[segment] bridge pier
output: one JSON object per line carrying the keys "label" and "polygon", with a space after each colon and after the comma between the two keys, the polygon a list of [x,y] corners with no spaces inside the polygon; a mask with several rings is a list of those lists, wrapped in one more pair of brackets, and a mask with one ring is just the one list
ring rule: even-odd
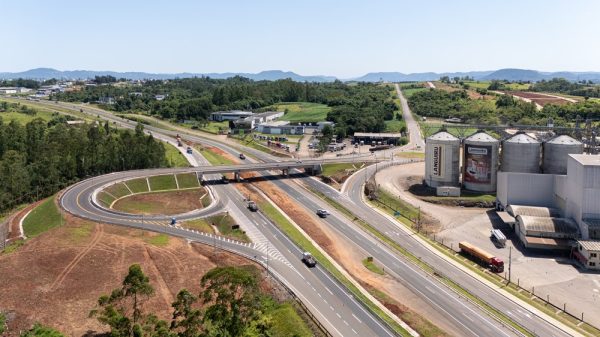
{"label": "bridge pier", "polygon": [[320,175],[318,174],[322,173],[322,168],[321,164],[316,164],[311,167],[307,167],[305,168],[305,172],[312,175]]}
{"label": "bridge pier", "polygon": [[282,175],[286,176],[284,177],[289,177],[289,168],[285,169],[282,169]]}
{"label": "bridge pier", "polygon": [[236,182],[240,182],[241,178],[240,180],[240,174],[239,172],[235,172],[234,174],[234,178]]}

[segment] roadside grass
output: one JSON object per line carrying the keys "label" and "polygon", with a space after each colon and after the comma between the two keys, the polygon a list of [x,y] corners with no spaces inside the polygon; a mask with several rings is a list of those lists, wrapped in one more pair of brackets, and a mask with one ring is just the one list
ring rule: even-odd
{"label": "roadside grass", "polygon": [[213,233],[215,232],[213,228],[206,220],[202,219],[196,219],[192,220],[189,220],[182,223],[183,227],[207,233]]}
{"label": "roadside grass", "polygon": [[[500,311],[491,306],[486,302],[470,293],[459,285],[443,275],[440,271],[437,271],[387,236],[379,231],[364,220],[357,217],[350,211],[336,201],[315,190],[311,189],[312,192],[316,194],[343,214],[354,222],[358,224],[384,243],[393,248],[425,272],[434,276],[451,288],[486,311],[491,313],[510,326],[526,336],[534,336],[533,334],[519,325],[503,312]],[[403,205],[402,207],[408,210],[408,214],[414,214],[419,212],[410,205]],[[414,233],[434,244],[435,248],[440,246],[426,236],[415,231]],[[383,210],[387,213],[393,215],[394,212],[388,208],[382,208],[376,203],[371,202],[371,204]],[[399,218],[400,222],[412,229],[411,222],[404,218]],[[454,254],[449,254],[447,251],[446,254],[454,258]]]}
{"label": "roadside grass", "polygon": [[280,111],[289,111],[279,119],[292,122],[315,122],[324,121],[331,110],[331,108],[324,104],[303,102],[293,102],[285,103],[285,102],[270,106],[269,109]]}
{"label": "roadside grass", "polygon": [[187,188],[199,187],[199,183],[197,177],[195,173],[186,173],[182,174],[177,174],[176,176],[178,184],[180,189]]}
{"label": "roadside grass", "polygon": [[385,275],[385,273],[383,269],[375,264],[372,258],[366,258],[362,260],[362,264],[370,271],[377,274],[381,275]]}
{"label": "roadside grass", "polygon": [[29,122],[37,118],[40,118],[47,122],[51,120],[53,116],[51,112],[43,111],[39,111],[34,115],[24,113],[15,111],[8,112],[0,112],[0,116],[6,125],[12,121],[15,121],[20,124],[24,125]]}
{"label": "roadside grass", "polygon": [[87,114],[74,110],[66,109],[61,107],[49,106],[33,101],[26,101],[26,102],[12,98],[3,97],[0,98],[0,102],[5,101],[11,103],[20,103],[27,106],[35,108],[38,112],[38,114],[49,114],[51,115],[57,113],[64,115],[68,115],[76,118],[85,120],[89,122],[99,120],[99,118],[93,117]]}
{"label": "roadside grass", "polygon": [[112,203],[117,199],[107,193],[103,192],[99,192],[97,195],[97,200],[105,207],[110,207]]}
{"label": "roadside grass", "polygon": [[0,251],[0,254],[10,254],[14,252],[19,249],[19,248],[25,244],[25,240],[20,239],[22,240],[17,240],[12,242],[6,246],[5,246],[4,250]]}
{"label": "roadside grass", "polygon": [[79,243],[90,236],[93,228],[93,224],[88,222],[86,222],[76,227],[71,227],[69,228],[70,236],[71,241],[75,243]]}
{"label": "roadside grass", "polygon": [[313,335],[309,328],[306,325],[306,324],[290,303],[284,303],[276,306],[272,311],[268,312],[272,318],[272,325],[270,330],[273,334],[273,336],[286,336],[305,337],[309,337]]}
{"label": "roadside grass", "polygon": [[290,157],[291,155],[272,150],[272,149],[266,146],[261,144],[253,139],[253,137],[252,137],[247,136],[242,139],[234,138],[238,141],[243,145],[278,157]]}
{"label": "roadside grass", "polygon": [[223,236],[243,242],[251,242],[243,230],[239,229],[233,229],[232,226],[236,224],[234,219],[230,215],[226,214],[219,214],[205,219],[205,220],[208,225],[214,225],[217,229],[219,233]]}
{"label": "roadside grass", "polygon": [[174,146],[168,143],[163,143],[166,151],[165,156],[169,167],[190,167],[189,163],[183,154]]}
{"label": "roadside grass", "polygon": [[209,193],[207,191],[203,198],[202,196],[201,200],[202,207],[205,208],[209,206],[211,204],[212,200],[212,199]]}
{"label": "roadside grass", "polygon": [[428,90],[427,88],[403,88],[405,89],[401,89],[404,97],[407,99],[413,95],[414,94],[421,91]]}
{"label": "roadside grass", "polygon": [[104,189],[103,191],[108,193],[113,196],[117,198],[117,199],[131,194],[131,193],[128,188],[123,184],[125,183],[117,183],[115,184],[110,186]]}
{"label": "roadside grass", "polygon": [[402,129],[402,128],[406,129],[406,123],[404,120],[400,120],[394,119],[395,120],[390,120],[383,122],[385,123],[385,127],[384,132],[393,133],[399,133]]}
{"label": "roadside grass", "polygon": [[424,159],[425,157],[425,153],[423,152],[415,152],[409,151],[407,152],[399,152],[394,155],[396,157],[402,158],[417,159]]}
{"label": "roadside grass", "polygon": [[229,165],[234,164],[234,162],[228,158],[227,158],[222,155],[216,153],[204,147],[198,146],[197,148],[198,150],[207,161],[212,165]]}
{"label": "roadside grass", "polygon": [[270,203],[267,201],[259,201],[258,203],[262,212],[272,221],[297,245],[303,250],[311,253],[323,268],[324,268],[349,290],[358,300],[364,304],[379,317],[392,327],[396,333],[402,336],[410,336],[410,334],[376,305],[372,302],[349,280],[322,254],[320,250],[315,247],[291,222]]}
{"label": "roadside grass", "polygon": [[135,193],[139,193],[148,192],[148,183],[146,179],[147,178],[138,178],[130,180],[123,182]]}
{"label": "roadside grass", "polygon": [[320,173],[324,176],[328,176],[329,177],[346,170],[354,170],[359,169],[365,166],[365,162],[359,162],[355,163],[342,163],[326,164],[322,165],[322,173]]}
{"label": "roadside grass", "polygon": [[23,221],[23,230],[26,237],[31,238],[36,236],[50,229],[61,225],[63,218],[55,202],[56,195],[55,195],[48,198],[30,212],[27,217]]}
{"label": "roadside grass", "polygon": [[157,235],[151,234],[153,235],[144,237],[144,241],[155,246],[162,247],[167,246],[169,242],[169,236],[165,234],[155,234]]}
{"label": "roadside grass", "polygon": [[213,121],[211,121],[206,124],[207,125],[201,126],[198,129],[202,131],[214,134],[218,134],[221,132],[226,132],[229,128],[229,122],[227,121],[219,122]]}
{"label": "roadside grass", "polygon": [[148,178],[151,190],[152,191],[169,190],[173,190],[177,189],[177,187],[174,176],[172,175],[160,175],[158,176],[153,176]]}

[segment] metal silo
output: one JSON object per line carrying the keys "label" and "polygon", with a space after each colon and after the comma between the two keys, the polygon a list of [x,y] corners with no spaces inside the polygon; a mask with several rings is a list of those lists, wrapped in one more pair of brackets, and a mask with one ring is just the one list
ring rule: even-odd
{"label": "metal silo", "polygon": [[541,143],[527,134],[518,131],[518,133],[502,142],[502,161],[501,170],[504,172],[539,173],[540,171],[540,155]]}
{"label": "metal silo", "polygon": [[551,139],[544,143],[543,148],[543,172],[550,174],[559,174],[563,175],[567,174],[567,163],[569,154],[583,154],[583,143],[567,135],[561,135]]}
{"label": "metal silo", "polygon": [[439,131],[426,139],[425,154],[425,180],[427,185],[431,187],[444,186],[459,186],[459,181],[460,139],[445,131]]}
{"label": "metal silo", "polygon": [[496,190],[497,180],[498,157],[499,147],[499,141],[483,131],[479,131],[464,140],[463,185],[468,190],[483,192],[492,192]]}

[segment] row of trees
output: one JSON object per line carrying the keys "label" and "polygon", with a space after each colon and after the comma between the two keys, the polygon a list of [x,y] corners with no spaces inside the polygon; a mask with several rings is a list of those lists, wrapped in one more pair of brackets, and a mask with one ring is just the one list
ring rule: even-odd
{"label": "row of trees", "polygon": [[562,93],[570,95],[585,97],[600,97],[600,86],[592,86],[588,84],[571,82],[565,79],[561,78],[555,78],[548,81],[543,80],[532,85],[531,90],[539,92],[551,92]]}
{"label": "row of trees", "polygon": [[96,317],[102,323],[110,327],[112,337],[217,337],[239,337],[277,336],[273,331],[273,320],[269,313],[276,305],[273,299],[261,292],[258,284],[259,272],[254,266],[230,267],[218,267],[211,270],[202,277],[201,282],[202,291],[197,295],[185,289],[180,290],[172,304],[173,311],[170,322],[161,320],[151,313],[143,313],[142,303],[154,293],[153,287],[139,265],[135,264],[130,267],[121,287],[112,291],[111,295],[104,295],[99,298],[97,307],[89,314]]}
{"label": "row of trees", "polygon": [[465,91],[447,92],[443,90],[431,89],[418,92],[412,95],[408,100],[409,105],[413,112],[422,116],[444,118],[457,117],[468,123],[493,125],[494,124],[510,124],[545,125],[549,117],[553,118],[556,125],[563,125],[574,120],[578,114],[583,118],[595,118],[600,117],[600,104],[595,102],[589,102],[557,106],[553,105],[547,105],[541,110],[537,110],[533,103],[528,103],[515,99],[509,95],[502,95],[497,98],[495,106],[491,106],[480,101],[471,99]]}
{"label": "row of trees", "polygon": [[137,126],[135,132],[114,129],[107,123],[103,126],[95,124],[85,124],[68,126],[64,123],[48,123],[38,117],[24,126],[15,121],[5,124],[0,115],[0,178],[0,211],[7,210],[20,203],[29,202],[54,193],[65,186],[85,177],[116,171],[167,166],[164,145],[152,137],[144,134],[142,125]]}
{"label": "row of trees", "polygon": [[[376,132],[384,130],[384,120],[392,120],[395,112],[398,108],[390,96],[388,87],[367,83],[348,85],[338,81],[331,83],[300,83],[289,79],[274,81],[254,81],[239,76],[230,79],[192,78],[163,81],[155,80],[146,82],[139,86],[117,86],[107,85],[87,88],[78,91],[53,94],[52,99],[67,101],[96,102],[102,97],[115,97],[115,103],[105,108],[120,112],[146,112],[165,119],[207,121],[211,112],[222,110],[260,110],[281,102],[309,102],[325,104],[333,108],[327,119],[338,124],[341,133],[351,133],[357,131],[369,131]],[[166,99],[160,101],[155,99],[156,94],[167,95]]]}

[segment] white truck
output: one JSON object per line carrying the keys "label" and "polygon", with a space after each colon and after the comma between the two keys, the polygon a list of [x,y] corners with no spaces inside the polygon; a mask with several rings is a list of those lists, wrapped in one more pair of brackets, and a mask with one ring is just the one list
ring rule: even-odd
{"label": "white truck", "polygon": [[491,232],[491,237],[498,242],[500,246],[505,247],[506,243],[506,237],[502,232],[500,229],[492,229]]}

